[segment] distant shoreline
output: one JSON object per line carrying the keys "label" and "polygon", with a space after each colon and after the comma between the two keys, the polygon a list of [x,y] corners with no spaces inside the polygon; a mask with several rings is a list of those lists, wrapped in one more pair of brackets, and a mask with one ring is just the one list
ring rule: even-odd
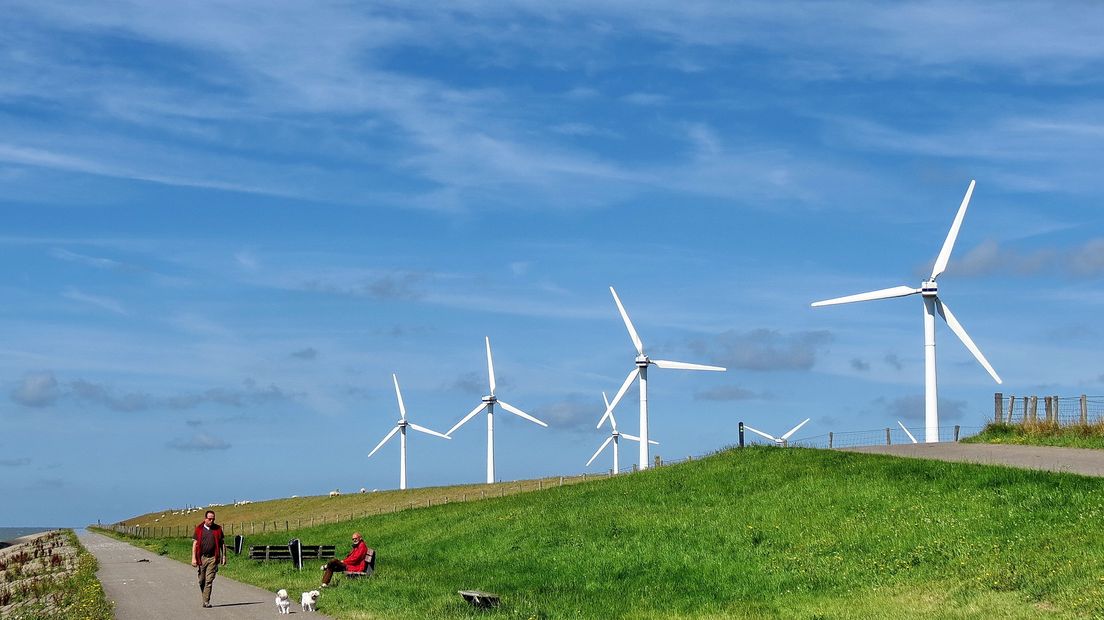
{"label": "distant shoreline", "polygon": [[0,527],[0,549],[5,548],[17,543],[21,538],[35,534],[64,528],[50,527]]}

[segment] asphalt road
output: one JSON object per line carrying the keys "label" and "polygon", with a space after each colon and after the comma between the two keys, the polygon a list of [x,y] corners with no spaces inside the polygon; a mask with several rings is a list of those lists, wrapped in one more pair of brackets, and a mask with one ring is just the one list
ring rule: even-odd
{"label": "asphalt road", "polygon": [[[212,607],[204,610],[198,586],[196,568],[99,534],[86,532],[77,532],[81,542],[98,560],[100,565],[97,575],[104,588],[107,598],[116,604],[116,620],[131,620],[208,618],[219,619],[271,619],[279,617],[274,603],[275,593],[231,580],[220,574],[215,580],[211,599]],[[320,613],[302,612],[299,603],[300,592],[289,592],[292,601],[291,612],[313,620],[323,620],[329,617]],[[324,594],[317,607],[325,609]]]}
{"label": "asphalt road", "polygon": [[851,452],[876,453],[905,457],[1008,466],[1020,468],[1070,473],[1097,477],[1104,476],[1104,450],[1037,446],[947,443],[918,443],[887,446],[868,446],[842,449]]}

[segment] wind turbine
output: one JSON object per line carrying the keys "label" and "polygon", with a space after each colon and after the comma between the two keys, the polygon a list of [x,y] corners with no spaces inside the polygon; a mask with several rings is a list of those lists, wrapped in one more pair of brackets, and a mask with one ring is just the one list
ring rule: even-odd
{"label": "wind turbine", "polygon": [[446,434],[447,437],[486,408],[487,414],[487,484],[493,483],[495,479],[494,448],[494,407],[497,402],[507,411],[546,428],[546,423],[528,414],[504,401],[498,400],[495,395],[496,385],[491,350],[488,336],[486,341],[490,394],[482,397],[482,403],[474,409],[450,429]]}
{"label": "wind turbine", "polygon": [[375,454],[381,447],[397,433],[400,433],[400,489],[404,490],[407,488],[406,463],[407,439],[407,427],[420,432],[449,439],[446,435],[407,421],[406,416],[406,410],[397,379],[397,375],[393,374],[393,378],[400,414],[400,418],[394,427],[369,454],[368,458]]}
{"label": "wind turbine", "polygon": [[[612,431],[611,436],[605,440],[587,463],[588,467],[612,441],[613,446],[613,471],[615,475],[619,472],[619,438],[623,437],[630,440],[636,441],[640,441],[640,438],[626,433],[621,433],[617,430],[616,421],[605,393],[604,391],[603,396],[607,410],[595,428],[600,428],[608,415]],[[653,445],[660,445],[655,441],[649,440],[649,443]]]}
{"label": "wind turbine", "polygon": [[653,360],[645,354],[642,342],[621,302],[614,288],[610,286],[612,295],[638,354],[635,360],[636,367],[628,375],[625,381],[606,410],[606,415],[610,415],[635,378],[639,378],[640,403],[639,458],[640,469],[647,469],[649,464],[648,418],[647,397],[647,371],[649,365],[655,365],[660,368],[725,372],[723,367],[712,366],[665,360]]}
{"label": "wind turbine", "polygon": [[947,306],[939,298],[936,280],[945,270],[975,186],[972,179],[935,263],[930,277],[917,288],[900,286],[811,303],[813,307],[908,296],[921,293],[924,304],[925,387],[925,442],[930,443],[938,442],[938,416],[935,341],[935,315],[938,314],[998,384],[1003,382]]}
{"label": "wind turbine", "polygon": [[811,418],[806,418],[806,419],[791,429],[780,437],[775,437],[773,436],[744,424],[744,429],[749,430],[766,438],[776,443],[780,446],[785,446],[788,439],[798,430],[808,422],[809,422]]}

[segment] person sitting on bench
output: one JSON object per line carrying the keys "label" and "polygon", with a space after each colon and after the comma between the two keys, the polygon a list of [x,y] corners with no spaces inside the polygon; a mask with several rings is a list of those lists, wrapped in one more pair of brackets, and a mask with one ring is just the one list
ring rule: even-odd
{"label": "person sitting on bench", "polygon": [[352,534],[352,548],[348,555],[342,560],[334,559],[323,566],[322,588],[328,586],[334,572],[350,572],[363,573],[371,570],[368,560],[371,551],[363,541],[360,532]]}

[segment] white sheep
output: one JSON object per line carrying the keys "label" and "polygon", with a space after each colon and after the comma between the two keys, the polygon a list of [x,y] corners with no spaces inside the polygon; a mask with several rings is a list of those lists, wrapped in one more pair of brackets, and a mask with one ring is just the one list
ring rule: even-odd
{"label": "white sheep", "polygon": [[335,489],[335,490],[329,492],[329,497],[336,497],[340,495],[340,494],[339,490]]}

